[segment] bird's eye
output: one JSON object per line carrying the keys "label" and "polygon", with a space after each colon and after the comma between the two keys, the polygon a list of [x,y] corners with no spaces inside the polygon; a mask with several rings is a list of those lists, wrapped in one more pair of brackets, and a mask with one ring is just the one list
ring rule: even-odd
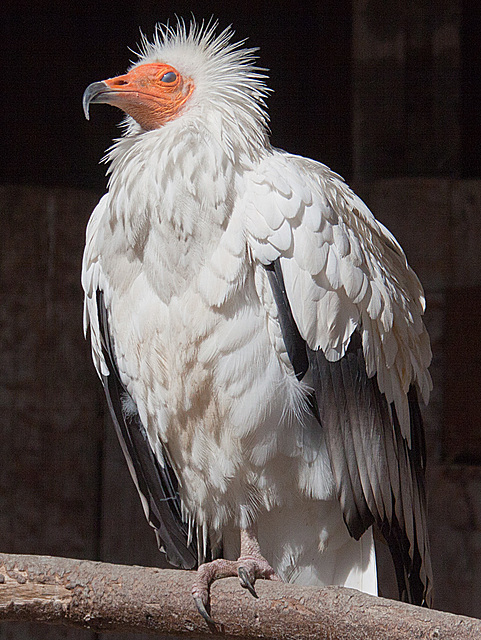
{"label": "bird's eye", "polygon": [[161,77],[161,82],[166,83],[172,83],[176,81],[177,79],[177,74],[171,71],[166,73]]}

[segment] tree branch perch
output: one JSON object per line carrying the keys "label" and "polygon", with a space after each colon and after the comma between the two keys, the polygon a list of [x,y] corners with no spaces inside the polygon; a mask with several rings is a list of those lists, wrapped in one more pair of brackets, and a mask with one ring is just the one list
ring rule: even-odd
{"label": "tree branch perch", "polygon": [[[49,623],[59,623],[102,631],[146,632],[203,639],[214,635],[197,612],[190,594],[194,576],[192,572],[137,567],[63,558],[25,555],[0,554],[0,621],[25,621]],[[407,638],[455,640],[479,640],[481,636],[481,621],[374,597],[341,587],[315,588],[260,581],[256,585],[260,600],[255,600],[239,586],[238,579],[225,579],[214,584],[212,590],[212,613],[227,638],[291,640],[314,638],[322,640],[349,640],[384,638],[403,640]]]}

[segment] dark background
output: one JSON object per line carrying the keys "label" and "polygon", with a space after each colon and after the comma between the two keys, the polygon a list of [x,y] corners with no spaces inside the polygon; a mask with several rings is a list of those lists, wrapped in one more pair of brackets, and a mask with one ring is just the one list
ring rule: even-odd
{"label": "dark background", "polygon": [[[271,86],[276,90],[269,103],[273,123],[273,143],[311,156],[323,152],[327,161],[346,173],[350,171],[351,119],[351,71],[350,64],[351,22],[350,3],[342,0],[333,5],[307,2],[181,2],[152,2],[78,3],[78,9],[65,2],[39,3],[21,8],[15,3],[10,11],[3,9],[2,34],[4,71],[7,75],[2,107],[8,133],[2,170],[7,181],[41,184],[100,188],[104,183],[102,170],[96,168],[96,164],[113,137],[119,133],[115,126],[120,116],[111,109],[93,109],[91,124],[84,121],[81,109],[81,98],[84,88],[92,81],[124,73],[133,55],[127,48],[136,49],[140,30],[151,35],[157,21],[175,20],[175,14],[190,20],[192,11],[198,21],[215,15],[221,28],[233,24],[237,40],[248,38],[248,45],[259,47],[260,65],[270,69]],[[316,43],[307,56],[306,43]]]}
{"label": "dark background", "polygon": [[[426,320],[432,339],[434,392],[425,416],[429,454],[430,524],[438,608],[481,617],[481,372],[479,363],[481,322],[481,178],[479,46],[481,7],[476,0],[320,0],[309,2],[278,0],[199,1],[27,2],[4,0],[0,12],[2,146],[0,152],[0,215],[2,221],[0,263],[0,551],[47,554],[154,565],[160,561],[151,529],[147,526],[111,426],[81,326],[82,304],[79,276],[86,222],[106,184],[105,167],[98,162],[119,130],[120,112],[108,106],[92,106],[90,123],[83,118],[81,96],[87,84],[125,72],[139,39],[139,28],[150,36],[156,23],[179,17],[218,18],[221,29],[232,23],[238,37],[259,48],[259,65],[268,68],[273,93],[269,101],[273,145],[321,160],[346,177],[382,221],[396,234],[425,287],[428,305]],[[0,628],[0,640],[27,638],[90,637],[90,632],[4,623]]]}
{"label": "dark background", "polygon": [[[353,175],[353,70],[352,27],[354,11],[367,13],[366,25],[380,41],[394,41],[401,28],[405,33],[404,51],[390,54],[402,56],[403,62],[405,118],[419,121],[423,135],[432,136],[437,123],[445,124],[436,109],[456,83],[458,102],[455,107],[459,149],[442,160],[413,162],[419,137],[415,136],[402,173],[408,175],[479,177],[481,171],[480,126],[481,91],[479,81],[479,36],[481,25],[481,5],[475,0],[436,0],[428,10],[422,2],[323,0],[314,1],[272,0],[225,2],[201,0],[197,2],[136,1],[66,3],[58,0],[32,2],[3,0],[0,27],[3,80],[0,104],[4,134],[1,173],[7,182],[101,188],[103,171],[95,171],[95,164],[117,132],[115,125],[119,117],[112,111],[96,108],[91,125],[83,121],[80,103],[83,90],[93,80],[124,73],[139,39],[139,29],[150,35],[156,22],[183,16],[188,20],[192,13],[199,19],[218,18],[221,28],[232,23],[239,39],[248,38],[250,45],[260,47],[260,64],[270,70],[271,86],[275,91],[269,102],[274,145],[319,158],[349,178]],[[447,77],[440,68],[439,42],[426,41],[427,31],[434,35],[447,13],[456,13],[457,62],[451,70],[456,76]],[[403,150],[394,144],[389,165],[381,173],[398,175]],[[396,80],[393,76],[391,100],[397,99]],[[438,81],[444,84],[436,96],[432,84]],[[448,41],[452,33],[437,34]],[[374,80],[365,90],[377,89]],[[409,91],[412,84],[418,85],[415,92]]]}

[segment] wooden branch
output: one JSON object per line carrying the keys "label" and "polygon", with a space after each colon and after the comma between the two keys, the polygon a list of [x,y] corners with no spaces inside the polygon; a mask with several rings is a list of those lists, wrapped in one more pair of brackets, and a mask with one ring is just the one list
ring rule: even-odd
{"label": "wooden branch", "polygon": [[[0,554],[0,621],[24,621],[65,624],[104,631],[146,632],[202,639],[211,638],[213,634],[196,610],[190,594],[194,576],[192,572],[136,567],[54,557]],[[365,595],[353,590],[337,587],[322,588],[302,587],[274,582],[257,581],[256,588],[260,597],[256,600],[240,587],[238,580],[232,578],[216,582],[212,588],[212,614],[226,638],[289,640],[305,640],[309,638],[324,640],[347,640],[374,639],[405,640],[409,638],[426,639],[479,640],[481,636],[481,621]]]}

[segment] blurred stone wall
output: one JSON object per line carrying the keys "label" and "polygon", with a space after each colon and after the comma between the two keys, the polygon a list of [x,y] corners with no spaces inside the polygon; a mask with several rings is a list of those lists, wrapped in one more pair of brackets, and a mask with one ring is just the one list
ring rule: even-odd
{"label": "blurred stone wall", "polygon": [[353,0],[353,143],[355,186],[378,218],[396,235],[425,288],[427,301],[426,319],[433,346],[432,372],[434,388],[430,404],[424,412],[429,457],[428,486],[436,608],[481,617],[481,370],[481,185],[479,180],[461,180],[461,176],[479,176],[479,138],[474,135],[474,121],[479,122],[479,68],[473,57],[476,51],[475,32],[479,23],[479,5],[465,0],[416,0],[381,2],[377,0]]}
{"label": "blurred stone wall", "polygon": [[427,306],[425,318],[432,342],[433,358],[431,369],[434,387],[429,405],[423,409],[427,438],[428,458],[428,500],[430,533],[435,584],[435,608],[481,618],[481,369],[480,364],[481,336],[481,181],[407,178],[403,179],[388,179],[356,184],[357,190],[382,222],[393,232],[405,250],[410,264],[418,275],[425,289]]}
{"label": "blurred stone wall", "polygon": [[[7,553],[26,553],[96,559],[122,563],[161,565],[153,531],[147,524],[107,413],[103,391],[91,361],[89,343],[83,338],[80,272],[86,222],[99,197],[90,191],[36,187],[0,187],[0,217],[2,224],[0,263],[0,403],[2,419],[0,423],[0,548]],[[6,623],[0,625],[0,640],[16,640],[62,638],[86,640],[97,636],[91,632],[59,627]]]}
{"label": "blurred stone wall", "polygon": [[[466,17],[467,0],[389,0],[354,0],[352,64],[347,65],[349,9],[346,4],[313,3],[307,14],[298,13],[298,3],[284,1],[274,22],[270,4],[252,3],[252,12],[241,12],[241,35],[250,35],[254,46],[266,34],[261,63],[272,68],[272,84],[278,90],[270,101],[275,143],[328,162],[343,172],[351,155],[349,121],[352,112],[354,186],[377,216],[397,236],[426,289],[426,320],[432,340],[434,388],[430,405],[423,411],[427,430],[429,515],[437,608],[481,618],[481,373],[480,369],[481,297],[481,182],[460,177],[480,174],[466,164],[480,152],[462,101],[476,92],[467,82],[466,61],[477,57],[461,40],[474,29],[473,12]],[[52,554],[158,566],[160,559],[152,529],[147,524],[106,411],[103,394],[82,335],[82,299],[79,276],[85,226],[100,193],[84,190],[22,186],[0,187],[1,250],[0,255],[0,407],[0,549],[5,552]],[[5,55],[13,53],[16,72],[8,80],[22,99],[6,106],[16,115],[7,132],[2,174],[10,181],[36,181],[51,184],[101,184],[103,173],[89,174],[114,133],[107,109],[98,111],[88,130],[81,119],[80,94],[87,83],[123,69],[126,45],[135,42],[142,9],[129,5],[129,13],[92,13],[60,3],[40,30],[38,15],[30,9],[18,20],[17,2],[2,24],[15,35],[15,42],[4,41]],[[0,624],[0,640],[67,638],[93,640],[94,634],[84,630]],[[159,18],[157,5],[148,4],[148,25]],[[24,47],[14,47],[21,32],[30,35]],[[46,79],[42,50],[54,69]],[[98,40],[93,41],[93,23],[98,24]],[[84,142],[99,137],[97,148]],[[235,20],[221,15],[222,26]],[[304,24],[309,37],[298,36]],[[32,153],[31,140],[40,140]]]}

